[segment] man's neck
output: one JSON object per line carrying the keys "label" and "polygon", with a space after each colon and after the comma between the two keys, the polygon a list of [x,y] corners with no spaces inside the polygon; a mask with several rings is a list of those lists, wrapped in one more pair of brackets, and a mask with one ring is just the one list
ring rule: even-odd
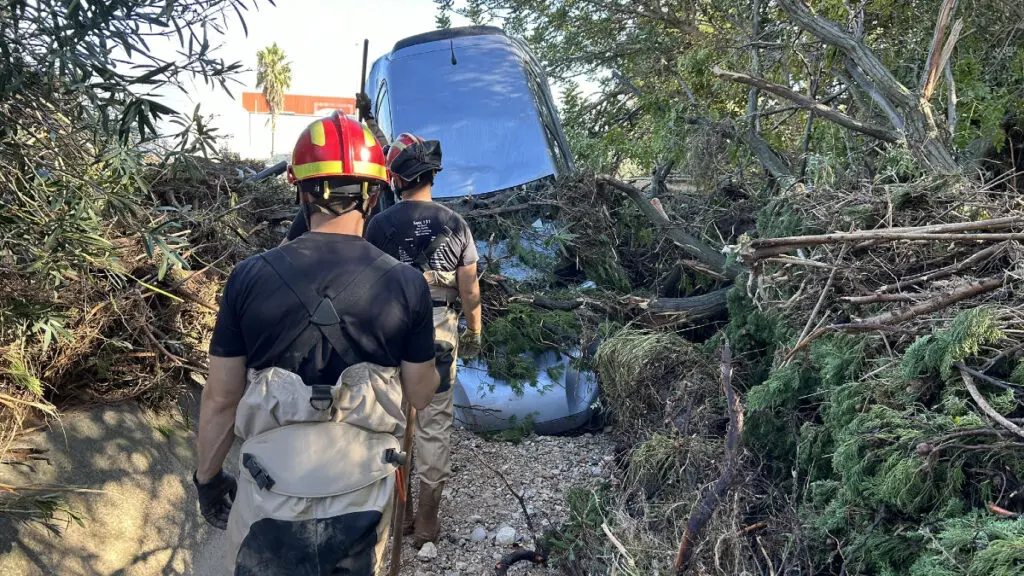
{"label": "man's neck", "polygon": [[432,201],[432,186],[426,185],[413,190],[408,191],[403,193],[402,198],[405,201],[420,201],[427,202]]}
{"label": "man's neck", "polygon": [[315,213],[311,215],[311,230],[321,233],[338,234],[349,235],[361,237],[363,233],[364,221],[363,215],[357,211],[352,211],[337,217],[331,217],[322,213]]}

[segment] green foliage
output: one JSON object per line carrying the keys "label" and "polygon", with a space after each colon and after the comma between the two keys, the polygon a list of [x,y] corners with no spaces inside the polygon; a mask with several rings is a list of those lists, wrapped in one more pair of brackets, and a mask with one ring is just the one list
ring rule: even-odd
{"label": "green foliage", "polygon": [[745,290],[746,278],[741,277],[729,292],[727,301],[729,314],[729,323],[725,330],[735,355],[750,355],[753,359],[748,369],[750,373],[749,381],[753,383],[762,382],[766,379],[776,350],[795,337],[794,330],[778,315],[769,310],[760,310],[748,297]]}
{"label": "green foliage", "polygon": [[535,429],[535,420],[533,415],[528,414],[520,420],[514,415],[509,418],[510,427],[500,431],[480,433],[480,435],[488,441],[499,442],[507,442],[518,445],[526,438],[533,434]]}
{"label": "green foliage", "polygon": [[[802,215],[794,209],[791,201],[785,198],[779,198],[769,201],[760,211],[757,218],[757,230],[759,237],[768,238],[795,236],[805,232]],[[806,233],[813,233],[808,229]]]}
{"label": "green foliage", "polygon": [[1009,379],[1012,383],[1019,385],[1024,386],[1024,360],[1020,360],[1017,364],[1012,373]]}
{"label": "green foliage", "polygon": [[914,563],[909,572],[914,576],[932,575],[1015,576],[1024,572],[1024,520],[1006,520],[981,511],[940,521],[936,527],[923,527],[919,534],[926,550]]}
{"label": "green foliage", "polygon": [[449,29],[451,26],[451,22],[449,13],[453,11],[454,0],[433,0],[437,7],[437,12],[435,16],[435,24],[437,29]]}
{"label": "green foliage", "polygon": [[[485,3],[481,0],[466,0],[465,6],[455,11],[460,15],[467,18],[474,25],[485,25],[490,23],[490,18]],[[441,26],[442,22],[438,20],[438,28],[444,28],[448,26]],[[439,5],[439,16],[444,9]]]}
{"label": "green foliage", "polygon": [[28,391],[37,396],[43,396],[43,386],[40,380],[29,368],[19,354],[10,351],[5,358],[7,366],[0,372],[10,379],[15,385]]}
{"label": "green foliage", "polygon": [[[125,356],[136,349],[128,333],[139,337],[139,311],[155,316],[145,300],[168,296],[156,284],[198,259],[201,247],[187,245],[195,220],[190,199],[160,194],[158,184],[216,149],[216,134],[198,108],[174,111],[153,96],[193,80],[224,89],[243,65],[224,61],[216,53],[216,37],[230,25],[244,24],[241,12],[256,4],[239,0],[112,0],[107,2],[27,1],[0,2],[0,218],[0,355],[0,392],[32,398],[32,408],[54,414],[44,395],[89,397],[94,377],[106,378],[112,354],[131,365]],[[54,377],[79,360],[89,366],[82,374],[74,374],[76,390],[71,394]],[[17,433],[18,421],[3,404],[0,408],[0,429],[6,438]],[[132,387],[142,391],[152,383],[133,380]],[[150,49],[167,41],[169,50]]]}
{"label": "green foliage", "polygon": [[81,511],[71,506],[68,502],[64,494],[58,492],[31,495],[9,494],[0,499],[0,515],[15,519],[22,522],[37,523],[53,534],[58,535],[73,523],[79,527],[84,529],[86,518]]}
{"label": "green foliage", "polygon": [[927,373],[939,373],[945,380],[951,377],[954,364],[977,354],[981,346],[997,342],[1003,335],[993,309],[978,307],[961,312],[956,316],[949,329],[921,337],[910,346],[905,353],[902,362],[902,373],[904,378],[910,380]]}
{"label": "green foliage", "polygon": [[580,322],[575,313],[563,311],[547,311],[538,309],[528,304],[511,303],[504,314],[484,324],[484,341],[487,346],[488,373],[491,377],[508,381],[515,387],[536,383],[539,372],[536,361],[537,356],[546,352],[564,350],[577,343],[582,330]]}
{"label": "green foliage", "polygon": [[577,554],[603,541],[604,537],[601,525],[605,523],[611,523],[609,518],[610,494],[605,488],[590,489],[576,486],[569,489],[566,496],[568,511],[568,521],[560,527],[558,531],[546,534],[545,539],[545,549],[549,550],[552,562],[556,565],[576,560]]}
{"label": "green foliage", "polygon": [[630,459],[629,472],[630,480],[645,486],[662,486],[674,476],[677,468],[676,463],[679,448],[673,438],[663,434],[655,433],[648,439],[635,448]]}

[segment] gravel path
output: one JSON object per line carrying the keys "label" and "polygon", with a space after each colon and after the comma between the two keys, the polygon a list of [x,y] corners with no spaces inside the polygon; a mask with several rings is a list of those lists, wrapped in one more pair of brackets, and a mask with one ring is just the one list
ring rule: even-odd
{"label": "gravel path", "polygon": [[[422,558],[407,542],[403,553],[402,576],[477,576],[494,574],[493,564],[511,547],[495,541],[508,542],[510,537],[525,547],[532,547],[533,543],[519,504],[502,482],[481,460],[502,473],[516,490],[523,494],[538,532],[550,525],[557,525],[566,519],[565,494],[571,487],[595,485],[611,473],[613,446],[609,436],[588,434],[578,437],[530,437],[517,445],[505,442],[488,442],[468,432],[455,430],[453,441],[453,477],[446,488],[441,510],[441,536],[434,558]],[[554,569],[517,564],[509,573],[534,575],[559,574]]]}

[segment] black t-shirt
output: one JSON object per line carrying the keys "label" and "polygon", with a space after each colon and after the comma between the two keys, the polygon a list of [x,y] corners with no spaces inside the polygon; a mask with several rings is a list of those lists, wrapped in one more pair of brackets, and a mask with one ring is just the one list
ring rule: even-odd
{"label": "black t-shirt", "polygon": [[[285,345],[294,342],[309,325],[309,316],[304,306],[261,256],[254,256],[237,265],[227,282],[210,345],[211,355],[226,357],[247,356],[247,367],[258,370],[275,366],[295,371],[308,383],[334,383],[347,365],[323,336],[298,367],[281,365],[279,356]],[[355,345],[355,355],[362,360],[395,368],[401,361],[426,362],[434,357],[434,332],[431,301],[427,285],[421,273],[410,267],[397,265],[376,282],[368,306],[337,311],[344,330]],[[311,232],[274,250],[284,251],[295,266],[299,282],[311,286],[320,296],[342,287],[381,255],[381,251],[361,238],[349,235]]]}
{"label": "black t-shirt", "polygon": [[[379,214],[370,221],[365,235],[367,241],[404,263],[411,264],[416,257],[426,249],[447,224],[453,233],[434,253],[428,264],[429,269],[444,272],[453,272],[459,267],[470,265],[478,262],[478,254],[470,228],[462,216],[443,205],[429,201],[415,201],[403,200]],[[391,226],[394,230],[389,242],[388,236]]]}

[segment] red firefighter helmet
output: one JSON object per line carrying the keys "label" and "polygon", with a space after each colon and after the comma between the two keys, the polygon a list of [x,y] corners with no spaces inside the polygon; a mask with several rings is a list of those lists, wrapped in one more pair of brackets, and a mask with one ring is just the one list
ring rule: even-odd
{"label": "red firefighter helmet", "polygon": [[383,150],[370,131],[354,118],[336,111],[328,117],[313,121],[300,135],[293,150],[291,162],[288,167],[288,182],[295,183],[315,179],[346,177],[383,184],[388,182]]}

